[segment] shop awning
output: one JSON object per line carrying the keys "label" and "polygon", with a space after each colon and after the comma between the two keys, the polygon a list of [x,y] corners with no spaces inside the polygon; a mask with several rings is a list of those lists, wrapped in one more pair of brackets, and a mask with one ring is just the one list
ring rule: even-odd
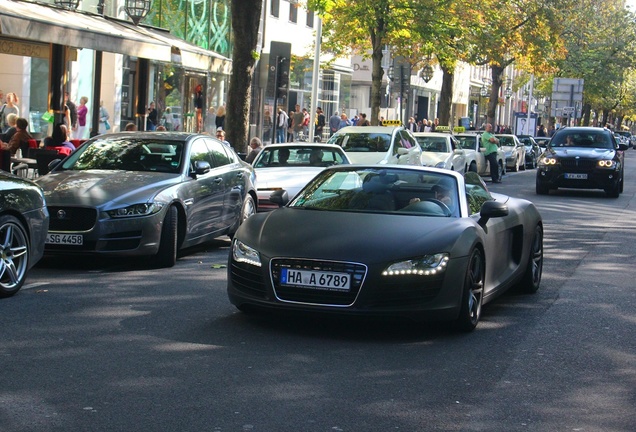
{"label": "shop awning", "polygon": [[146,34],[129,27],[122,21],[106,17],[37,4],[24,1],[0,0],[0,34],[11,37],[79,48],[86,48],[101,51],[124,54],[132,56],[168,62],[172,60],[172,45],[155,38],[150,38]]}

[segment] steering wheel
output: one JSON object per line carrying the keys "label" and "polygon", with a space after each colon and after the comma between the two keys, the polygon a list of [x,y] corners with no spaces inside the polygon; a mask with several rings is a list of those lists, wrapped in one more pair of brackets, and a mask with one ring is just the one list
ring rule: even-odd
{"label": "steering wheel", "polygon": [[426,198],[428,199],[424,199],[421,201],[429,202],[433,203],[439,206],[442,210],[445,216],[448,217],[452,216],[452,212],[448,206],[440,200],[432,198]]}

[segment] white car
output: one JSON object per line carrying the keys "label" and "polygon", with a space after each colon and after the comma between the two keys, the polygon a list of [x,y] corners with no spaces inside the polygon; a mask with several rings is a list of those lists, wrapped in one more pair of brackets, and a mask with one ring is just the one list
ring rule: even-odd
{"label": "white car", "polygon": [[446,133],[424,132],[413,133],[422,150],[421,162],[423,166],[436,167],[456,171],[462,174],[466,173],[466,168],[469,164],[467,162],[466,153],[457,140],[450,134]]}
{"label": "white car", "polygon": [[[490,172],[489,163],[484,154],[485,148],[481,146],[481,134],[477,133],[464,133],[454,135],[466,153],[467,159],[473,157],[475,161],[468,164],[468,171],[476,172],[480,175],[490,176]],[[499,171],[499,177],[505,174],[506,169],[505,158],[505,153],[500,147],[497,156]]]}
{"label": "white car", "polygon": [[328,144],[336,144],[344,149],[352,163],[361,164],[396,164],[421,166],[421,149],[411,132],[401,126],[348,126],[339,130],[328,140]]}
{"label": "white car", "polygon": [[525,153],[526,155],[525,147],[515,135],[509,134],[496,134],[495,137],[499,139],[499,145],[505,153],[506,161],[506,167],[513,171],[525,170]]}
{"label": "white car", "polygon": [[280,206],[270,201],[270,196],[274,191],[282,189],[286,190],[290,199],[294,196],[312,179],[326,167],[352,163],[346,154],[340,146],[327,144],[298,142],[294,143],[271,144],[264,147],[256,157],[252,164],[255,170],[258,201],[258,211],[272,211]]}

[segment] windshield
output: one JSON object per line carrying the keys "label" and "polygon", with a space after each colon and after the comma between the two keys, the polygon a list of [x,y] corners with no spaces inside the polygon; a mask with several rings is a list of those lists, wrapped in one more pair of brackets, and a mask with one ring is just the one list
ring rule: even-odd
{"label": "windshield", "polygon": [[352,211],[366,213],[393,213],[440,217],[459,217],[459,201],[457,180],[454,176],[436,172],[426,172],[418,170],[384,168],[376,169],[351,167],[351,169],[326,170],[313,179],[288,205],[292,208],[313,209],[335,211]]}
{"label": "windshield", "polygon": [[422,151],[429,152],[446,153],[450,153],[450,151],[447,140],[442,137],[420,136],[416,136],[416,139],[421,147]]}
{"label": "windshield", "polygon": [[336,144],[342,147],[347,152],[386,152],[389,150],[391,142],[391,134],[383,133],[344,133],[342,134],[337,134],[331,137],[328,142],[330,144]]}
{"label": "windshield", "polygon": [[254,162],[254,168],[264,168],[281,166],[298,167],[326,167],[334,165],[347,164],[348,162],[340,149],[329,147],[307,146],[294,146],[276,147],[272,146],[270,147],[265,147],[259,154]]}
{"label": "windshield", "polygon": [[513,136],[504,136],[496,135],[499,140],[499,144],[502,146],[516,146],[516,143]]}
{"label": "windshield", "polygon": [[614,146],[608,133],[604,133],[600,129],[598,132],[594,131],[576,132],[575,131],[569,132],[565,132],[555,135],[550,142],[550,147],[578,147],[589,148],[610,149],[614,149]]}
{"label": "windshield", "polygon": [[118,170],[180,173],[181,169],[183,148],[184,143],[177,141],[165,141],[145,139],[138,139],[131,137],[116,139],[105,138],[97,139],[83,145],[64,162],[61,169],[70,170]]}

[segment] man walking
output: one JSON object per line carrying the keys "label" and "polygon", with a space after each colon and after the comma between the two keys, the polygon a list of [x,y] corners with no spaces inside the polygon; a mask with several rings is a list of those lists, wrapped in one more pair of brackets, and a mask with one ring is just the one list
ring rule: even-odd
{"label": "man walking", "polygon": [[491,177],[492,183],[501,183],[501,178],[499,178],[499,170],[497,156],[499,140],[492,134],[492,125],[488,123],[484,125],[485,129],[481,136],[481,146],[485,148],[484,154],[486,159],[489,163]]}
{"label": "man walking", "polygon": [[338,130],[340,126],[340,117],[338,111],[335,111],[333,115],[331,116],[329,120],[330,136],[333,136]]}

